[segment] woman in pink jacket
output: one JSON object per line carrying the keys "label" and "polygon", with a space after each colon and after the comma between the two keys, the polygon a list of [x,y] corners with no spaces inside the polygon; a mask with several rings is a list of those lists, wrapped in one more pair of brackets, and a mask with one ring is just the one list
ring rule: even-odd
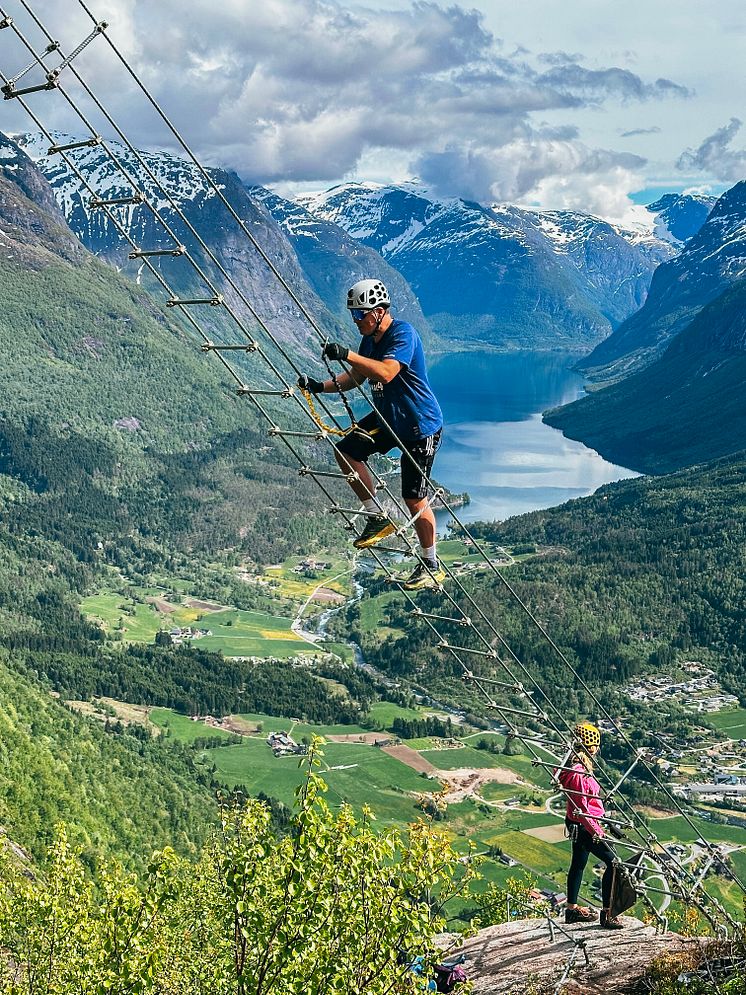
{"label": "woman in pink jacket", "polygon": [[588,922],[596,919],[597,912],[577,904],[583,873],[591,853],[606,865],[601,884],[602,899],[601,928],[618,929],[624,928],[618,918],[610,916],[610,911],[613,864],[617,857],[605,838],[604,826],[597,820],[605,815],[600,785],[593,775],[593,758],[600,750],[600,731],[588,721],[575,726],[576,746],[566,768],[558,771],[558,780],[567,797],[566,824],[572,844],[572,858],[567,881],[566,923]]}

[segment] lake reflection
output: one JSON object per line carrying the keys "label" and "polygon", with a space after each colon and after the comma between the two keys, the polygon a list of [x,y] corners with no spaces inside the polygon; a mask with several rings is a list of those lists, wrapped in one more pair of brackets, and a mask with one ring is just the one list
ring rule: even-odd
{"label": "lake reflection", "polygon": [[[583,379],[569,368],[576,357],[563,354],[529,353],[492,354],[464,353],[442,357],[429,365],[430,381],[443,409],[445,421],[444,439],[436,460],[434,476],[454,492],[468,491],[473,503],[457,512],[462,521],[504,519],[520,513],[553,506],[575,497],[588,495],[606,482],[636,476],[635,472],[609,463],[580,443],[565,439],[561,432],[541,423],[541,411],[574,400],[583,393]],[[437,515],[442,528],[449,515],[443,511]]]}

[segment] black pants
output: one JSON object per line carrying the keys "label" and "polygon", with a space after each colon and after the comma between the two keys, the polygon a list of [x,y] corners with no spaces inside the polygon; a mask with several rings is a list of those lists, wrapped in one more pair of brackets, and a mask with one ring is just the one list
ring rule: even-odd
{"label": "black pants", "polygon": [[576,905],[584,871],[591,853],[607,865],[603,875],[601,890],[603,907],[608,909],[610,905],[613,870],[612,864],[617,858],[613,850],[604,839],[596,839],[582,826],[567,819],[566,823],[572,843],[572,857],[567,880],[567,904]]}

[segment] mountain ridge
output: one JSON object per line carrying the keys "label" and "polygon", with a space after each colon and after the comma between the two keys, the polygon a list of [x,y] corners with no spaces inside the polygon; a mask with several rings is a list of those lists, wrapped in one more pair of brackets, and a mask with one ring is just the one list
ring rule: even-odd
{"label": "mountain ridge", "polygon": [[687,243],[679,255],[661,265],[654,273],[647,298],[642,308],[629,318],[579,364],[579,368],[596,380],[616,379],[640,368],[653,361],[675,336],[687,326],[701,309],[746,273],[746,181],[742,181],[723,194],[718,200],[701,228]]}
{"label": "mountain ridge", "polygon": [[670,258],[678,249],[653,235],[653,223],[624,232],[599,219],[573,212],[541,212],[508,205],[484,206],[457,198],[433,200],[420,184],[383,185],[360,183],[339,185],[323,193],[298,197],[298,202],[312,214],[344,227],[353,237],[375,249],[404,275],[418,296],[427,318],[441,337],[501,348],[563,348],[578,351],[592,347],[642,303],[653,271],[660,260]]}

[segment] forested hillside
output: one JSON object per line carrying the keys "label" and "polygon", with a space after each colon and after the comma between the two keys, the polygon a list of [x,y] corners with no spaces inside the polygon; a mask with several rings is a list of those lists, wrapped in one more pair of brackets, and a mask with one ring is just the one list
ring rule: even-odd
{"label": "forested hillside", "polygon": [[[3,718],[0,820],[12,837],[41,857],[56,820],[64,820],[88,856],[115,853],[137,864],[157,845],[197,843],[216,813],[209,791],[179,748],[72,715],[49,691],[82,698],[95,693],[206,711],[228,705],[279,707],[292,695],[307,699],[314,715],[344,719],[342,705],[330,709],[323,684],[288,668],[257,675],[253,696],[243,692],[250,668],[230,669],[218,654],[195,654],[105,646],[102,630],[83,621],[77,609],[83,594],[126,577],[144,580],[153,570],[206,569],[198,593],[210,597],[214,561],[226,552],[247,563],[274,562],[335,534],[332,520],[312,512],[322,504],[309,484],[300,504],[297,472],[216,363],[199,352],[198,345],[147,292],[92,256],[69,230],[44,179],[20,150],[5,140],[0,161],[0,236],[4,254],[0,286],[0,342],[3,348],[0,449],[0,712]],[[244,607],[265,598],[224,567],[221,582]]]}
{"label": "forested hillside", "polygon": [[742,450],[746,439],[746,281],[741,280],[701,311],[691,324],[676,336],[661,357],[641,371],[610,386],[593,392],[571,404],[546,414],[544,420],[572,438],[579,439],[615,463],[645,472],[667,472]]}
{"label": "forested hillside", "polygon": [[58,822],[66,823],[72,840],[81,846],[88,864],[111,852],[121,855],[128,864],[142,867],[153,849],[169,844],[185,852],[190,843],[199,843],[216,819],[208,781],[193,768],[190,752],[178,745],[152,740],[149,734],[115,733],[75,714],[49,694],[49,689],[14,669],[9,651],[0,648],[0,823],[11,839],[28,849],[35,858],[42,858]]}
{"label": "forested hillside", "polygon": [[[746,456],[742,455],[660,478],[632,479],[605,486],[592,496],[499,523],[471,526],[473,533],[503,544],[537,552],[505,570],[505,576],[552,635],[584,680],[601,687],[619,683],[647,668],[653,669],[687,659],[704,660],[718,671],[724,686],[743,701],[746,684],[746,579]],[[386,612],[390,626],[401,625],[407,634],[381,640],[360,630],[366,657],[375,665],[396,674],[407,674],[429,687],[450,675],[450,694],[457,694],[458,666],[434,649],[424,625],[414,629],[403,602],[387,600]],[[562,689],[569,708],[575,681],[496,579],[469,581],[474,596],[520,658],[547,688]],[[351,609],[351,623],[355,626],[361,607]]]}

